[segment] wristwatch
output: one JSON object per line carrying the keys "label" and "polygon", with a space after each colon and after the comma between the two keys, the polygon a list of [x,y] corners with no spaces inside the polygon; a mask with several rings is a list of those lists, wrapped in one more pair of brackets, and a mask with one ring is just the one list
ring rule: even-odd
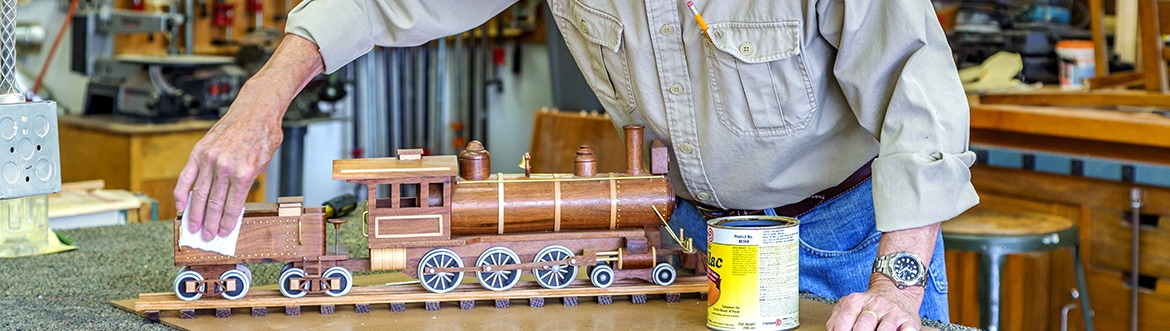
{"label": "wristwatch", "polygon": [[873,272],[884,275],[892,279],[900,290],[910,286],[924,286],[926,283],[927,270],[921,260],[915,255],[909,252],[904,251],[878,257],[874,263]]}

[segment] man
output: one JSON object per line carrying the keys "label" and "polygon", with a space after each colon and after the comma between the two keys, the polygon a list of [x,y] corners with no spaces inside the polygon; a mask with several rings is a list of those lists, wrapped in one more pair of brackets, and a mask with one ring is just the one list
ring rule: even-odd
{"label": "man", "polygon": [[[549,0],[549,6],[567,44],[587,80],[617,125],[645,124],[653,138],[669,142],[674,162],[670,175],[683,202],[672,221],[701,235],[704,216],[740,213],[786,214],[801,217],[801,290],[840,300],[827,326],[832,330],[918,330],[921,316],[947,322],[946,282],[938,222],[954,217],[979,201],[968,177],[974,154],[967,150],[968,107],[942,31],[927,0],[817,0],[705,1],[696,7],[710,27],[704,32],[683,2],[675,0],[622,1]],[[244,87],[228,113],[195,148],[174,192],[182,209],[191,191],[191,231],[202,231],[204,238],[231,233],[252,180],[264,169],[281,140],[279,122],[286,105],[313,75],[334,71],[376,46],[409,46],[467,30],[508,7],[512,1],[394,0],[309,0],[291,11],[285,39],[269,62]],[[912,276],[914,267],[925,269],[927,282]]]}

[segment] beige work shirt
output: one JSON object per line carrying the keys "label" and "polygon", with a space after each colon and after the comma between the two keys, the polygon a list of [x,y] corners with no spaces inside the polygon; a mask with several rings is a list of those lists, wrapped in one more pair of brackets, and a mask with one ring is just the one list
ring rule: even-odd
{"label": "beige work shirt", "polygon": [[[617,1],[549,0],[550,11],[587,81],[617,125],[645,124],[651,139],[662,139],[671,147],[673,163],[670,174],[680,196],[709,206],[739,209],[762,209],[793,203],[840,182],[872,158],[874,204],[878,230],[888,231],[917,227],[950,219],[979,202],[968,171],[975,158],[968,148],[969,112],[946,39],[928,0],[772,0],[749,1],[703,0],[696,4],[709,27],[707,39],[682,0]],[[364,54],[376,46],[412,46],[476,27],[512,4],[514,0],[307,0],[291,11],[286,31],[318,43],[328,73]]]}

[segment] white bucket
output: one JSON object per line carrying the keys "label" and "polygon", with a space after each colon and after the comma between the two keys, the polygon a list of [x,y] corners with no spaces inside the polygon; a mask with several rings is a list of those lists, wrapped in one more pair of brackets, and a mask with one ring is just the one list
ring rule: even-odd
{"label": "white bucket", "polygon": [[1056,52],[1059,62],[1059,77],[1062,90],[1080,90],[1085,88],[1084,80],[1095,76],[1094,47],[1093,42],[1082,40],[1067,40],[1056,43]]}

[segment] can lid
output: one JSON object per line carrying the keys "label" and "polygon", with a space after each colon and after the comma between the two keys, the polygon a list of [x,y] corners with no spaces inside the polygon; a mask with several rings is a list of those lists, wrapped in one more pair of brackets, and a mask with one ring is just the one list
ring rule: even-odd
{"label": "can lid", "polygon": [[1093,42],[1085,40],[1064,40],[1056,43],[1056,48],[1061,49],[1093,49],[1094,45]]}

